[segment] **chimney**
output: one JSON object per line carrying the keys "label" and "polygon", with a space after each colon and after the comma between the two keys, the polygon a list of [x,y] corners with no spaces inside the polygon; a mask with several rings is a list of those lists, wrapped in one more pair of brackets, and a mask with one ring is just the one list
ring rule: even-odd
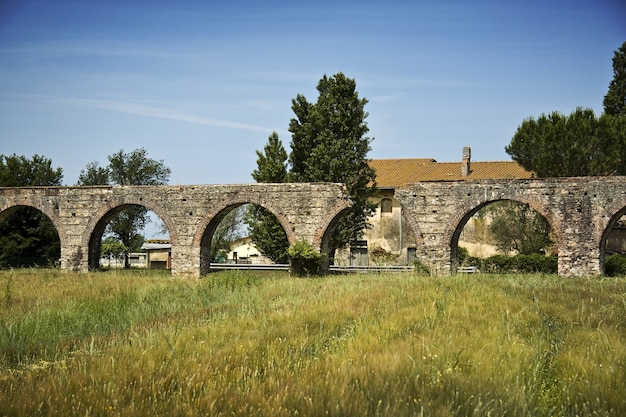
{"label": "chimney", "polygon": [[463,149],[462,162],[462,170],[461,175],[465,177],[466,176],[468,176],[471,172],[470,164],[471,156],[471,148],[469,147],[464,147]]}

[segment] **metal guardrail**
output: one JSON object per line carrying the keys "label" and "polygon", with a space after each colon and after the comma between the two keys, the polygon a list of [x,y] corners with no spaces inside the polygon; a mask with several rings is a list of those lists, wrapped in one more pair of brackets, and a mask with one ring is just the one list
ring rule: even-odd
{"label": "metal guardrail", "polygon": [[[371,273],[394,272],[408,272],[413,271],[414,267],[412,266],[345,266],[331,265],[328,270],[333,273]],[[252,264],[218,263],[210,263],[210,269],[215,270],[285,270],[289,270],[289,264]]]}
{"label": "metal guardrail", "polygon": [[394,272],[408,272],[413,271],[414,267],[412,266],[398,266],[394,265],[384,266],[341,266],[331,265],[329,268],[330,272],[349,273],[371,273]]}
{"label": "metal guardrail", "polygon": [[231,263],[210,263],[210,269],[215,270],[279,270],[289,270],[289,264],[251,264],[237,263],[239,264]]}
{"label": "metal guardrail", "polygon": [[475,273],[479,272],[478,268],[475,266],[470,266],[466,267],[457,267],[456,272],[459,273]]}

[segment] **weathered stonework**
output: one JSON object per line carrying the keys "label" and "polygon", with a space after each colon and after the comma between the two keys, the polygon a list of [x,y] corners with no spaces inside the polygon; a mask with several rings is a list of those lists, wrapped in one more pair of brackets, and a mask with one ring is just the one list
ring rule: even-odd
{"label": "weathered stonework", "polygon": [[[330,237],[338,221],[351,207],[344,185],[325,183],[290,184],[208,185],[95,187],[46,187],[0,188],[0,222],[21,206],[34,207],[48,216],[56,227],[61,243],[61,268],[71,270],[84,271],[98,266],[101,236],[106,225],[116,212],[129,205],[141,205],[156,213],[168,228],[172,245],[172,272],[176,275],[198,276],[208,271],[208,246],[218,223],[230,210],[241,204],[252,203],[265,207],[279,219],[291,244],[303,239],[323,251],[327,250]],[[546,218],[555,234],[558,247],[558,273],[563,276],[589,276],[602,274],[604,247],[610,229],[626,211],[626,177],[581,177],[569,178],[425,182],[395,191],[395,197],[401,202],[403,215],[416,237],[417,257],[436,273],[445,274],[455,271],[456,253],[459,236],[465,224],[481,207],[498,200],[512,200],[528,204]]]}
{"label": "weathered stonework", "polygon": [[492,180],[437,182],[422,182],[396,191],[395,195],[401,202],[404,214],[417,237],[417,255],[420,260],[431,267],[436,273],[449,273],[456,269],[456,251],[459,236],[465,224],[481,207],[498,200],[512,200],[528,204],[546,218],[555,234],[558,247],[558,273],[562,276],[589,276],[602,274],[604,248],[608,232],[618,219],[626,213],[626,177],[580,177],[570,178]]}
{"label": "weathered stonework", "polygon": [[118,211],[129,205],[141,205],[157,214],[168,228],[172,245],[172,274],[198,276],[208,271],[208,249],[215,227],[231,209],[246,203],[253,203],[264,207],[274,214],[283,226],[291,244],[303,239],[318,248],[325,248],[338,219],[351,207],[344,185],[324,183],[300,183],[293,184],[205,185],[155,186],[39,187],[13,188],[0,188],[0,222],[20,205],[34,207],[48,216],[57,229],[61,245],[61,269],[84,271],[98,266],[101,237],[108,222]]}

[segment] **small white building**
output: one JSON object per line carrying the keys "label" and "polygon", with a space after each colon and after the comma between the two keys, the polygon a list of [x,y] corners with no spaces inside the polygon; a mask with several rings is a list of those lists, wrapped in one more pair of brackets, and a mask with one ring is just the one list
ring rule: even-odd
{"label": "small white building", "polygon": [[227,259],[227,263],[252,264],[272,264],[271,260],[260,253],[253,243],[250,237],[245,237],[236,240],[231,243],[231,247]]}

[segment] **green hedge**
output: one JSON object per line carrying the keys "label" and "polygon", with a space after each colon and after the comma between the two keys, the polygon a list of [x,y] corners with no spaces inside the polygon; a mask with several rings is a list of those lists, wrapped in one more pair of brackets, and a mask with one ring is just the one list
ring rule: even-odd
{"label": "green hedge", "polygon": [[606,275],[611,276],[626,276],[626,257],[618,254],[613,254],[605,258],[605,271]]}
{"label": "green hedge", "polygon": [[481,272],[490,273],[508,273],[512,272],[525,273],[541,273],[556,274],[558,270],[558,258],[555,256],[547,256],[538,254],[507,256],[503,255],[496,255],[486,258],[482,258],[470,256],[461,257],[465,254],[459,251],[459,264],[466,266],[476,266]]}

